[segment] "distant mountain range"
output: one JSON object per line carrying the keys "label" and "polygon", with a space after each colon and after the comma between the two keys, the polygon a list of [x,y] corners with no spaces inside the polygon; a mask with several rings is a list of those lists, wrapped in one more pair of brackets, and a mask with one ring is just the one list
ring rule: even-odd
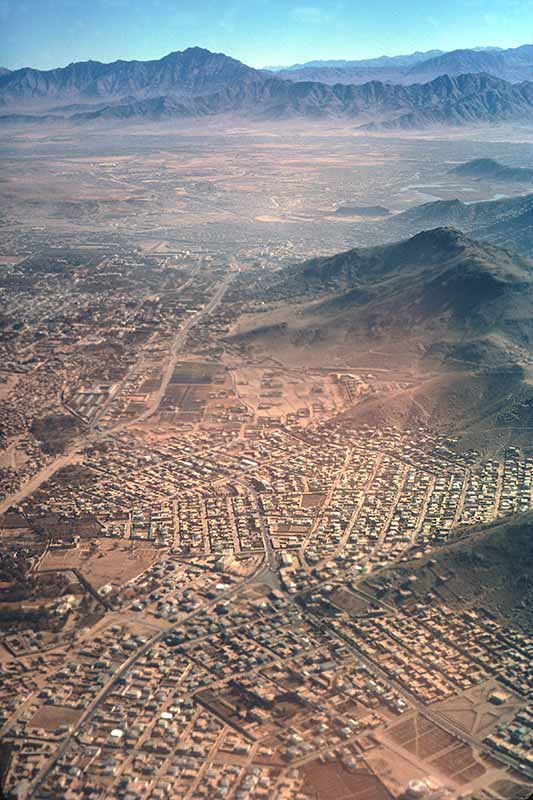
{"label": "distant mountain range", "polygon": [[444,54],[442,50],[435,49],[430,51],[420,52],[416,52],[412,54],[392,56],[385,55],[369,59],[351,60],[331,59],[333,60],[315,60],[290,66],[263,67],[266,71],[285,72],[298,72],[299,70],[316,68],[349,69],[355,67],[363,67],[374,68],[387,67],[392,65],[396,66],[409,67],[416,63]]}
{"label": "distant mountain range", "polygon": [[441,75],[461,75],[468,72],[484,72],[495,77],[514,82],[533,79],[533,45],[527,44],[506,50],[496,47],[477,47],[447,52],[440,50],[429,50],[423,53],[418,52],[400,56],[389,56],[353,61],[340,60],[324,61],[309,61],[304,64],[295,64],[289,67],[276,67],[271,69],[279,76],[295,81],[319,81],[323,83],[363,83],[370,80],[377,80],[393,83],[409,84],[429,81]]}
{"label": "distant mountain range", "polygon": [[451,51],[427,60],[413,66],[409,73],[409,79],[426,80],[443,73],[454,75],[470,72],[483,72],[512,82],[516,82],[533,79],[533,44],[528,44],[517,48],[497,51],[491,50],[473,50],[467,49]]}
{"label": "distant mountain range", "polygon": [[465,203],[457,199],[430,202],[410,209],[393,218],[394,224],[405,231],[411,233],[435,226],[453,226],[474,235],[478,239],[483,239],[522,253],[527,256],[533,253],[533,194],[497,200],[469,203]]}
{"label": "distant mountain range", "polygon": [[316,118],[336,117],[353,119],[359,127],[370,129],[408,129],[434,125],[442,126],[533,119],[533,82],[515,84],[484,74],[442,75],[427,83],[405,86],[373,81],[359,85],[337,84],[333,86],[318,82],[299,83],[251,68],[234,59],[199,48],[191,48],[182,52],[172,53],[157,61],[118,61],[108,65],[93,61],[71,64],[67,67],[46,71],[24,68],[0,76],[0,121],[4,123],[65,122],[80,124],[104,121],[154,121],[222,114],[275,119],[302,116]]}
{"label": "distant mountain range", "polygon": [[443,74],[454,76],[467,73],[485,73],[512,82],[516,82],[533,79],[533,44],[504,50],[499,48],[479,48],[461,49],[448,52],[434,50],[392,57],[383,56],[373,59],[348,61],[344,60],[320,61],[312,61],[274,70],[278,76],[297,81],[317,81],[331,84],[338,83],[362,83],[373,79],[382,81],[409,85],[416,82],[427,82]]}

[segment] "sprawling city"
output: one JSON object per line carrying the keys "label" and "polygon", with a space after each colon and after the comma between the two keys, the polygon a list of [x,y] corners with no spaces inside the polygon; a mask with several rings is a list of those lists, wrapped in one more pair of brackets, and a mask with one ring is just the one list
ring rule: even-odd
{"label": "sprawling city", "polygon": [[[355,126],[345,115],[256,116],[213,105],[215,95],[181,88],[163,116],[117,122],[121,100],[105,118],[91,88],[53,88],[56,71],[5,69],[0,75],[2,177],[0,184],[0,797],[14,800],[525,800],[533,794],[533,227],[533,138],[530,117],[423,121],[412,130]],[[299,73],[249,70],[287,93],[305,86],[360,89],[364,75],[403,92],[414,87],[404,61],[364,62],[298,64]],[[245,64],[211,53],[190,72],[218,90],[223,79],[250,90]],[[518,87],[519,62],[514,50],[504,79]]]}

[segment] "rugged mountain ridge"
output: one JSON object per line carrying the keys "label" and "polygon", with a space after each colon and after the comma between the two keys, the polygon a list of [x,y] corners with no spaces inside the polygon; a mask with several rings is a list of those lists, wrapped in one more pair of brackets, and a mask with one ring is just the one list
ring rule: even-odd
{"label": "rugged mountain ridge", "polygon": [[237,83],[244,84],[262,80],[261,73],[224,54],[211,52],[202,48],[194,47],[180,52],[173,52],[158,60],[144,61],[127,61],[119,60],[108,64],[95,61],[72,63],[65,67],[43,71],[31,68],[18,69],[0,77],[0,103],[5,106],[28,104],[44,101],[117,100],[124,102],[131,96],[135,101],[170,94],[176,96],[199,96],[219,90]]}
{"label": "rugged mountain ridge", "polygon": [[406,222],[424,226],[433,225],[454,225],[463,229],[476,228],[512,219],[533,209],[533,194],[529,194],[495,200],[466,203],[457,199],[432,201],[412,208],[402,213],[396,217],[396,221],[400,223]]}
{"label": "rugged mountain ridge", "polygon": [[353,119],[358,126],[367,129],[407,129],[435,125],[457,125],[533,118],[533,83],[512,84],[486,75],[465,74],[453,78],[443,75],[428,83],[403,86],[374,81],[359,85],[329,85],[314,82],[296,83],[262,73],[223,55],[195,48],[151,62],[116,62],[107,65],[96,62],[87,62],[45,72],[23,69],[0,77],[0,102],[5,108],[0,121],[7,123],[48,122],[55,120],[77,124],[128,120],[155,121],[229,113],[249,117],[280,119],[302,116],[318,119],[334,117]]}

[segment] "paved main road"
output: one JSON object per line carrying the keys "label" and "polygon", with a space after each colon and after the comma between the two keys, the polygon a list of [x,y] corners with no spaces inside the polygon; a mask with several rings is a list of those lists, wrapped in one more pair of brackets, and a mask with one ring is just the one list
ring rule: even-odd
{"label": "paved main road", "polygon": [[132,422],[127,423],[128,426],[145,420],[154,415],[157,411],[164,396],[173,373],[179,356],[186,342],[189,333],[202,319],[211,314],[221,301],[234,275],[230,271],[221,283],[215,294],[208,304],[201,310],[193,316],[181,327],[176,336],[172,345],[169,360],[165,369],[161,383],[148,408],[138,417]]}
{"label": "paved main road", "polygon": [[0,514],[5,513],[10,506],[15,506],[40,487],[43,483],[54,475],[59,470],[66,466],[81,462],[82,458],[80,453],[78,452],[79,444],[76,450],[56,458],[36,473],[16,492],[4,498],[0,503]]}
{"label": "paved main road", "polygon": [[261,534],[268,566],[272,573],[277,573],[278,567],[278,562],[276,554],[272,544],[269,531],[260,502],[260,497],[251,484],[241,478],[235,479],[234,477],[230,482],[240,484],[254,497],[257,507],[260,522]]}

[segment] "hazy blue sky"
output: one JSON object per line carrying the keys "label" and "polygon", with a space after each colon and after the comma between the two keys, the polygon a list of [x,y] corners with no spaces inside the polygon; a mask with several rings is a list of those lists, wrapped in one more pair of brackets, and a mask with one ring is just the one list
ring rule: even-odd
{"label": "hazy blue sky", "polygon": [[127,0],[0,0],[0,65],[15,68],[22,66],[49,68],[91,58],[101,60],[158,58],[171,51],[197,45],[229,54],[253,66],[294,63],[316,58],[361,58],[439,48],[444,50],[477,45],[515,46],[531,41],[533,29],[533,0],[345,0]]}

